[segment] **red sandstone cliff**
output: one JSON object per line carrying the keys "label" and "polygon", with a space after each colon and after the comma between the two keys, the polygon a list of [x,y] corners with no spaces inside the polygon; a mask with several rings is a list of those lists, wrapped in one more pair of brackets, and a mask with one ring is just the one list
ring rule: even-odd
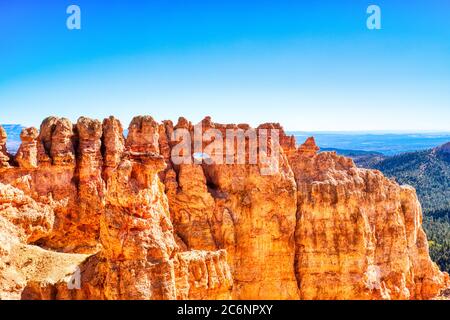
{"label": "red sandstone cliff", "polygon": [[[426,237],[421,227],[421,208],[413,188],[400,186],[383,176],[380,172],[356,168],[352,161],[332,153],[320,153],[312,138],[297,148],[293,137],[287,137],[279,124],[264,124],[258,128],[268,130],[268,137],[255,130],[258,141],[267,139],[268,150],[256,146],[257,156],[266,156],[280,149],[280,155],[268,162],[222,164],[217,159],[235,159],[237,144],[228,144],[224,133],[250,129],[248,125],[220,125],[206,118],[202,121],[201,135],[214,130],[223,136],[207,136],[202,146],[213,145],[197,164],[194,144],[185,157],[193,161],[189,164],[175,163],[171,155],[183,141],[174,132],[181,128],[187,137],[194,138],[196,126],[181,117],[176,125],[169,121],[159,123],[147,116],[133,118],[125,139],[120,121],[111,117],[102,122],[82,117],[73,125],[69,120],[52,117],[45,119],[39,131],[33,128],[24,129],[21,136],[22,144],[16,156],[6,153],[6,133],[0,127],[0,298],[11,299],[359,299],[431,299],[448,285],[448,275],[441,273],[429,257]],[[251,142],[248,136],[243,146],[245,161],[251,157]],[[278,141],[269,135],[275,131],[280,133]]]}

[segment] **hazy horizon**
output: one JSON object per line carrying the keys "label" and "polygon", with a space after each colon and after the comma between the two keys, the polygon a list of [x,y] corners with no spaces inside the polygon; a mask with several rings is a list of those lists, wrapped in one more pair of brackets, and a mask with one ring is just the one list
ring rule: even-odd
{"label": "hazy horizon", "polygon": [[[280,123],[283,127],[285,132],[289,134],[303,133],[306,134],[310,133],[321,134],[337,134],[341,135],[350,134],[348,135],[361,134],[385,135],[394,134],[402,135],[413,134],[428,134],[437,135],[441,134],[445,135],[450,134],[450,129],[446,131],[438,130],[399,130],[395,129],[389,130],[313,130],[291,129],[284,128],[283,123]],[[5,122],[0,124],[2,126],[14,126],[31,127],[35,127],[39,129],[41,122],[29,125],[27,125],[20,123],[11,123]],[[128,127],[128,123],[125,123],[119,119],[125,131]],[[163,119],[158,121],[171,120],[175,125],[178,119]],[[217,121],[212,118],[213,122],[224,124],[228,124],[228,123]],[[69,119],[72,123],[76,123],[77,119]],[[190,119],[186,119],[194,123],[199,123],[200,121],[195,122]],[[96,118],[92,118],[102,121],[104,118]],[[255,127],[263,123],[257,123],[256,125],[252,125]],[[246,122],[233,122],[237,124]],[[141,115],[147,115],[146,113]],[[278,123],[275,120],[274,123]],[[45,118],[41,119],[44,120]]]}
{"label": "hazy horizon", "polygon": [[[287,134],[294,136],[298,145],[302,144],[308,137],[313,136],[317,144],[321,148],[328,148],[342,150],[347,150],[377,152],[388,156],[407,152],[411,152],[435,148],[436,147],[450,142],[450,132],[396,132],[386,132],[374,131],[359,132],[343,131],[339,132],[335,131],[331,132],[323,131],[286,131]],[[22,127],[17,124],[12,124],[8,125],[3,125],[8,135],[7,147],[12,153],[16,152],[20,144],[20,134]],[[123,135],[127,135],[126,128]]]}

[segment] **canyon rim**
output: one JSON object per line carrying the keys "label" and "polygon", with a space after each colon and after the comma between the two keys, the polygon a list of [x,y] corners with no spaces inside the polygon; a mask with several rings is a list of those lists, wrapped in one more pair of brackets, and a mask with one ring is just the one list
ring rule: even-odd
{"label": "canyon rim", "polygon": [[[297,147],[294,138],[286,135],[278,123],[265,123],[256,128],[278,133],[278,139],[267,138],[268,148],[257,152],[267,154],[279,149],[274,163],[220,163],[212,161],[174,163],[170,155],[180,142],[173,133],[180,129],[192,136],[196,127],[183,117],[175,125],[170,121],[157,122],[151,116],[138,116],[132,120],[125,138],[121,122],[112,116],[102,121],[80,117],[75,125],[65,118],[50,117],[44,120],[40,128],[25,128],[21,135],[21,144],[16,155],[9,154],[6,148],[7,133],[0,127],[0,299],[364,299],[433,299],[450,285],[448,274],[441,272],[429,257],[427,238],[422,228],[422,210],[414,189],[408,186],[400,186],[377,171],[357,168],[352,160],[329,152],[320,152],[312,137]],[[204,131],[213,129],[217,132],[248,130],[250,125],[216,124],[207,116],[201,123]],[[209,158],[234,157],[237,145],[223,149],[209,149]],[[244,159],[251,157],[250,140],[245,139]],[[209,136],[206,146],[223,138]],[[194,157],[193,151],[181,155],[190,159]],[[263,174],[268,165],[272,168],[270,175]]]}

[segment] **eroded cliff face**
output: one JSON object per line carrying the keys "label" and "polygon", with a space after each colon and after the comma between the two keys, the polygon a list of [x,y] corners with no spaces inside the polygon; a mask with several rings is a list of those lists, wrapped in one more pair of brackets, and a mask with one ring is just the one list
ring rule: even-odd
{"label": "eroded cliff face", "polygon": [[332,153],[318,153],[313,139],[309,139],[289,158],[296,178],[298,190],[298,209],[296,233],[296,272],[302,299],[428,299],[436,295],[448,279],[429,258],[427,239],[421,226],[422,220],[421,208],[414,189],[408,186],[401,186],[383,176],[381,172],[357,168],[351,160]]}
{"label": "eroded cliff face", "polygon": [[[148,129],[159,127],[151,117],[136,117],[130,125],[130,138],[124,139],[121,124],[113,117],[102,122],[81,117],[75,126],[66,119],[47,118],[42,124],[39,138],[35,133],[33,147],[40,152],[19,152],[15,159],[8,159],[14,165],[3,168],[0,172],[0,180],[10,192],[4,195],[0,192],[0,203],[11,201],[0,208],[2,218],[9,222],[0,228],[4,246],[33,244],[48,250],[37,251],[28,264],[45,263],[44,269],[58,268],[58,280],[54,275],[44,276],[19,267],[16,275],[10,273],[16,269],[8,267],[13,256],[7,249],[2,250],[0,277],[7,284],[0,286],[0,291],[8,292],[15,288],[14,294],[7,294],[6,298],[45,299],[166,299],[219,298],[226,299],[231,297],[232,280],[225,251],[191,251],[187,255],[176,244],[163,183],[159,180],[158,173],[165,168],[164,158],[159,154],[158,133]],[[51,225],[40,220],[23,222],[10,213],[14,208],[25,215],[34,212],[19,201],[24,197],[51,219]],[[46,231],[26,238],[20,228],[32,229],[35,224]],[[68,265],[47,265],[45,261],[60,260],[62,254],[67,254]],[[29,150],[29,141],[25,139],[21,150]],[[37,161],[37,166],[31,168],[22,164]],[[43,259],[42,255],[59,255],[54,259]],[[36,130],[24,129],[24,137]],[[74,268],[70,261],[79,261]]]}
{"label": "eroded cliff face", "polygon": [[[264,171],[269,164],[259,162],[255,164],[224,164],[211,163],[174,165],[167,157],[168,167],[164,175],[171,215],[176,234],[186,249],[206,249],[210,250],[225,249],[228,254],[228,260],[234,280],[233,299],[298,299],[298,290],[294,270],[294,235],[296,220],[296,188],[293,174],[287,162],[287,158],[282,153],[277,162],[277,169],[269,175],[265,175]],[[214,137],[206,138],[204,142],[205,147],[214,141],[217,148],[210,149],[206,155],[210,160],[218,156],[224,159],[229,155],[233,156],[238,145],[226,147],[226,130],[236,133],[239,129],[247,130],[249,125],[222,125],[213,123],[208,117],[202,121],[201,134],[205,134],[213,128],[218,134]],[[171,123],[166,123],[162,132],[162,141],[169,141],[168,146],[177,146],[177,141],[171,139],[173,130],[182,128],[194,139],[194,125],[181,118],[174,128]],[[247,157],[250,142],[248,138],[243,146]],[[256,150],[258,158],[261,150]],[[225,150],[221,150],[220,145],[224,146]]]}
{"label": "eroded cliff face", "polygon": [[[253,130],[247,125],[223,125],[215,123],[208,117],[196,126],[181,117],[175,126],[170,120],[159,123],[149,116],[133,118],[125,139],[121,123],[113,117],[100,121],[82,117],[74,125],[67,119],[52,117],[45,119],[39,130],[28,128],[21,133],[22,145],[14,157],[6,152],[6,133],[0,127],[0,298],[15,299],[353,299],[431,299],[448,285],[448,275],[441,273],[429,257],[426,237],[421,227],[421,209],[413,188],[400,186],[383,176],[380,172],[356,168],[352,161],[332,153],[320,153],[312,138],[297,148],[293,137],[287,136],[279,124],[264,124]],[[241,145],[236,138],[243,133],[247,134]],[[197,152],[199,135],[202,153]],[[258,161],[250,161],[255,154]]]}

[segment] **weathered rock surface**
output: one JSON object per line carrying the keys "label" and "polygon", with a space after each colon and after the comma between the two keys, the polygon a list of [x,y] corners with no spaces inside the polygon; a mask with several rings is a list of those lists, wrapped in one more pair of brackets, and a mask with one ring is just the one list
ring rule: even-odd
{"label": "weathered rock surface", "polygon": [[18,164],[21,168],[29,169],[38,168],[38,143],[37,139],[39,134],[36,128],[32,127],[23,129],[20,137],[22,142],[19,148],[15,158]]}
{"label": "weathered rock surface", "polygon": [[194,250],[184,252],[177,254],[175,261],[175,272],[177,299],[183,300],[190,299],[202,300],[205,299],[229,299],[231,294],[231,289],[233,282],[232,276],[228,264],[225,250],[215,251],[198,251]]}
{"label": "weathered rock surface", "polygon": [[298,190],[298,206],[296,234],[296,272],[302,299],[428,299],[437,295],[448,279],[429,258],[428,245],[425,234],[421,227],[422,217],[420,204],[413,188],[399,185],[383,176],[381,172],[357,168],[351,160],[332,153],[318,153],[314,141],[311,137],[289,158],[296,178]]}
{"label": "weathered rock surface", "polygon": [[[209,250],[226,249],[228,253],[228,259],[234,278],[233,299],[298,299],[298,290],[294,270],[294,234],[296,217],[296,188],[293,174],[289,167],[286,157],[282,155],[278,161],[278,170],[271,175],[263,175],[264,164],[225,164],[225,157],[229,154],[233,155],[237,147],[235,143],[235,147],[227,149],[223,155],[220,149],[208,152],[209,158],[222,157],[224,164],[184,164],[173,166],[175,170],[169,169],[165,180],[172,218],[176,232],[188,249],[205,249]],[[202,134],[213,128],[223,135],[213,137],[209,140],[226,145],[225,136],[226,129],[235,132],[239,129],[249,129],[248,125],[222,125],[213,123],[209,117],[202,121]],[[189,131],[194,141],[194,127],[181,117],[174,129],[183,128]],[[166,124],[166,135],[170,138],[171,126]],[[175,141],[169,139],[169,145],[176,145]],[[249,142],[247,138],[245,148],[249,149]]]}
{"label": "weathered rock surface", "polygon": [[[0,298],[9,299],[348,299],[427,299],[435,297],[448,285],[448,276],[440,272],[429,257],[426,237],[421,227],[421,209],[413,188],[400,186],[377,171],[357,169],[351,160],[328,153],[320,153],[312,138],[297,148],[293,137],[287,136],[279,124],[266,123],[254,129],[245,124],[216,124],[208,116],[198,126],[181,117],[175,126],[170,120],[159,123],[149,116],[138,116],[131,121],[126,139],[119,121],[111,116],[102,122],[82,117],[74,125],[67,119],[52,117],[45,119],[38,132],[35,128],[24,129],[20,148],[14,160],[5,152],[6,135],[0,128]],[[174,154],[189,162],[174,161]],[[243,144],[236,142],[242,133],[245,137]],[[188,139],[185,150],[179,147]]]}
{"label": "weathered rock surface", "polygon": [[6,144],[7,140],[7,136],[6,132],[2,126],[0,126],[0,168],[7,167],[9,167],[9,164],[10,158],[7,151]]}
{"label": "weathered rock surface", "polygon": [[19,190],[11,186],[0,183],[0,285],[0,299],[20,299],[22,292],[27,284],[27,280],[22,271],[23,266],[17,261],[15,252],[19,246],[27,248],[26,244],[31,243],[47,234],[51,229],[54,222],[54,216],[50,207],[44,204],[39,204]]}
{"label": "weathered rock surface", "polygon": [[[82,117],[74,127],[68,120],[49,117],[42,123],[40,135],[35,129],[25,129],[22,135],[22,144],[16,159],[19,167],[6,168],[0,172],[0,181],[7,183],[8,194],[0,194],[0,199],[6,198],[26,213],[36,215],[33,210],[20,202],[24,198],[51,219],[51,227],[43,220],[21,222],[11,207],[0,207],[1,217],[10,221],[0,229],[0,235],[4,236],[7,248],[12,242],[20,254],[12,254],[5,250],[1,261],[11,266],[10,260],[17,260],[15,265],[20,266],[26,255],[30,255],[30,265],[41,265],[38,273],[36,268],[21,268],[5,267],[5,282],[12,280],[13,294],[3,295],[7,298],[42,299],[156,299],[231,298],[232,281],[225,251],[210,251],[181,252],[176,242],[170,217],[167,198],[158,175],[166,166],[164,157],[159,154],[158,134],[159,126],[151,117],[136,117],[130,125],[130,137],[125,140],[120,122],[111,117],[102,122]],[[78,287],[71,287],[75,274],[79,274]],[[51,264],[57,262],[54,273],[50,272]],[[49,250],[27,245],[33,243]],[[6,283],[0,289],[10,290]],[[32,227],[46,232],[32,231]],[[67,263],[60,262],[66,255]],[[26,238],[23,230],[31,234]]]}

